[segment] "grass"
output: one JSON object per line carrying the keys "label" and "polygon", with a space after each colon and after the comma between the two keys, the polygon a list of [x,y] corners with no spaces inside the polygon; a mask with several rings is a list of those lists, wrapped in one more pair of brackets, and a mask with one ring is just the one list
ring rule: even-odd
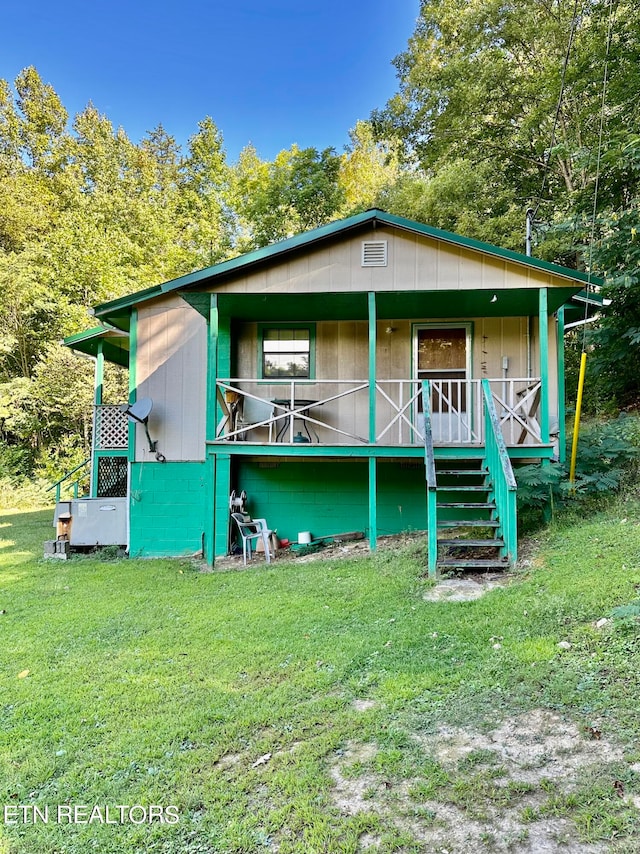
{"label": "grass", "polygon": [[[114,824],[33,821],[32,810],[14,824],[0,821],[0,853],[5,854],[84,854],[91,851],[178,854],[238,852],[353,852],[368,837],[380,851],[427,851],[426,834],[438,824],[436,802],[474,820],[494,822],[502,810],[518,810],[524,841],[538,820],[565,818],[583,843],[601,841],[613,850],[638,850],[637,811],[628,798],[640,792],[637,703],[640,667],[640,632],[635,610],[622,607],[640,599],[640,504],[628,500],[590,519],[555,525],[530,546],[531,567],[516,574],[510,584],[469,603],[426,602],[423,549],[413,546],[365,559],[257,564],[247,571],[204,573],[191,561],[42,560],[42,542],[51,536],[51,511],[6,514],[0,520],[0,806],[48,809],[52,816],[58,805],[141,806]],[[444,762],[426,744],[444,726],[487,733],[503,720],[535,709],[545,710],[617,746],[620,756],[579,769],[569,789],[556,780],[539,785],[503,777],[502,758],[482,744],[456,762]],[[178,822],[140,821],[151,807],[176,807]],[[335,798],[361,790],[361,809],[340,810]],[[477,850],[496,850],[495,834],[484,828]],[[618,608],[620,616],[598,629],[593,623]]]}

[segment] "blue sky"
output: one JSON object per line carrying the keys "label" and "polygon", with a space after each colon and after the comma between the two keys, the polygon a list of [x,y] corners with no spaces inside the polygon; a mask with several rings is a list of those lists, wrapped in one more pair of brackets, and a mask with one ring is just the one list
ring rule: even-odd
{"label": "blue sky", "polygon": [[200,120],[209,114],[222,132],[229,161],[234,161],[242,147],[251,141],[263,159],[272,159],[280,150],[291,146],[344,149],[350,128],[393,95],[397,84],[392,59],[405,48],[419,12],[419,0],[325,0],[321,3],[302,0],[186,0],[171,4],[146,0],[32,0],[28,3],[4,0],[0,38],[0,77],[12,83],[21,69],[34,64],[43,79],[54,87],[71,116],[84,108],[89,100],[135,142],[159,123],[184,146]]}

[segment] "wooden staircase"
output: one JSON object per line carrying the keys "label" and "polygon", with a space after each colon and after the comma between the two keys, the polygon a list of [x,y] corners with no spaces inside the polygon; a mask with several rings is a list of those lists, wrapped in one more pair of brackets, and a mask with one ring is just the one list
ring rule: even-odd
{"label": "wooden staircase", "polygon": [[437,571],[458,569],[475,570],[505,570],[509,565],[499,519],[492,480],[483,456],[470,456],[463,459],[436,460],[436,502],[438,523],[437,556]]}
{"label": "wooden staircase", "polygon": [[427,566],[430,577],[435,577],[440,569],[506,569],[517,561],[517,485],[504,440],[488,380],[482,380],[484,434],[484,447],[458,446],[439,453],[437,460],[433,442],[430,381],[424,380],[422,384],[422,396],[424,423],[425,469],[427,492]]}

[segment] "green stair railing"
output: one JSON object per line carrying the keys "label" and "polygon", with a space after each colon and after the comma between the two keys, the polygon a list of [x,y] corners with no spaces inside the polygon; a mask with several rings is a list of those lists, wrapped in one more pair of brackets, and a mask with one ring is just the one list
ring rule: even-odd
{"label": "green stair railing", "polygon": [[437,535],[437,493],[435,459],[434,452],[432,426],[431,397],[431,385],[429,381],[422,381],[422,394],[424,425],[425,458],[427,493],[428,556],[427,565],[429,575],[433,577],[436,573],[438,548]]}
{"label": "green stair railing", "polygon": [[[91,458],[87,458],[87,459],[68,472],[59,480],[48,488],[47,492],[51,491],[55,488],[55,499],[56,503],[60,502],[62,485],[77,472],[87,467],[91,463]],[[73,488],[73,497],[78,499],[79,489],[79,485],[84,476],[84,474],[69,485]]]}
{"label": "green stair railing", "polygon": [[517,485],[500,426],[488,379],[482,379],[484,408],[484,425],[486,464],[493,484],[497,514],[504,544],[500,551],[506,557],[511,565],[517,561]]}

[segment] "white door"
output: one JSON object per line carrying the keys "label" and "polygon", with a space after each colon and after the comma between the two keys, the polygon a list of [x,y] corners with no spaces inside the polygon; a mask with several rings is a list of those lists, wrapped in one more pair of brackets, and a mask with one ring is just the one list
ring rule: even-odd
{"label": "white door", "polygon": [[459,443],[469,432],[469,402],[470,391],[467,381],[470,375],[470,325],[431,325],[415,326],[414,339],[414,362],[417,379],[432,381],[432,395],[431,399],[433,440],[438,443]]}

